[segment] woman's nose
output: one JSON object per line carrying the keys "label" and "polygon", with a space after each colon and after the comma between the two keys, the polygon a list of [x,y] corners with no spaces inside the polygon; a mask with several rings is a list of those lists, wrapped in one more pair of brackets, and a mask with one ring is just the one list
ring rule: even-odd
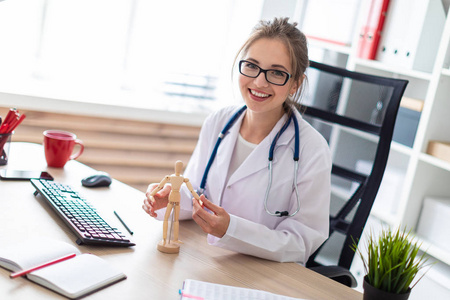
{"label": "woman's nose", "polygon": [[265,87],[269,85],[268,81],[266,80],[265,73],[261,72],[254,80],[254,83],[258,86]]}

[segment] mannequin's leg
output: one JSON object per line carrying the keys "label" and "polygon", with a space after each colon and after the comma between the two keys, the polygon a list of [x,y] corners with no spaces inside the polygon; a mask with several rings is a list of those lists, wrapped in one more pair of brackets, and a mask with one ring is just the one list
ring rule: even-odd
{"label": "mannequin's leg", "polygon": [[181,242],[178,237],[179,237],[179,219],[180,207],[179,203],[177,204],[175,204],[174,211],[174,222],[173,226],[174,230],[173,229],[174,238],[174,242],[176,242],[181,243]]}
{"label": "mannequin's leg", "polygon": [[168,224],[168,220],[170,216],[171,210],[172,212],[173,205],[172,203],[168,203],[166,210],[166,211],[163,223],[163,241],[165,245],[167,237]]}

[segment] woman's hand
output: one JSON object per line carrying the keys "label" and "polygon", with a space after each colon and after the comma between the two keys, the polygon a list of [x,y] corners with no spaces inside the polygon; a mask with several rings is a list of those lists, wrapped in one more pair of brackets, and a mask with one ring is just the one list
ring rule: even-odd
{"label": "woman's hand", "polygon": [[144,202],[142,207],[146,213],[153,217],[157,217],[157,215],[155,211],[160,209],[166,207],[168,203],[168,198],[171,190],[171,186],[170,185],[166,185],[159,191],[153,196],[150,195],[153,190],[158,187],[158,184],[154,183],[150,184],[146,192],[146,199],[144,199]]}
{"label": "woman's hand", "polygon": [[[224,236],[228,228],[230,221],[230,215],[221,207],[214,204],[207,199],[201,194],[200,198],[203,203],[203,206],[197,200],[193,199],[193,212],[192,217],[195,222],[201,227],[204,232],[220,238]],[[206,211],[203,207],[205,207],[213,213]]]}

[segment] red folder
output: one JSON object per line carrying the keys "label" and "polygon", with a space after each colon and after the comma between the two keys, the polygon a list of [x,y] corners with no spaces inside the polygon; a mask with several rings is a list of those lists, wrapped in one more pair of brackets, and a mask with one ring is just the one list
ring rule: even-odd
{"label": "red folder", "polygon": [[368,11],[367,20],[365,24],[361,28],[357,54],[358,57],[371,60],[375,59],[378,46],[380,39],[383,26],[388,8],[389,0],[372,0]]}

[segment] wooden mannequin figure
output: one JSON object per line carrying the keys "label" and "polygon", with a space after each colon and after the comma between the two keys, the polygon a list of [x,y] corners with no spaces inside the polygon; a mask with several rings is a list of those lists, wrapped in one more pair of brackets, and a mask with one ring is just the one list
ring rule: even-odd
{"label": "wooden mannequin figure", "polygon": [[[178,237],[179,233],[179,223],[180,201],[181,196],[180,193],[180,188],[184,182],[194,198],[201,202],[199,195],[194,191],[191,183],[190,183],[188,178],[184,178],[181,174],[183,167],[182,161],[175,161],[175,174],[165,176],[158,186],[150,194],[151,201],[155,201],[153,196],[164,187],[166,183],[171,183],[171,189],[163,223],[163,240],[158,243],[157,249],[162,252],[167,253],[178,253],[181,242]],[[167,240],[168,222],[172,209],[173,211],[173,222],[172,224],[173,240]]]}

